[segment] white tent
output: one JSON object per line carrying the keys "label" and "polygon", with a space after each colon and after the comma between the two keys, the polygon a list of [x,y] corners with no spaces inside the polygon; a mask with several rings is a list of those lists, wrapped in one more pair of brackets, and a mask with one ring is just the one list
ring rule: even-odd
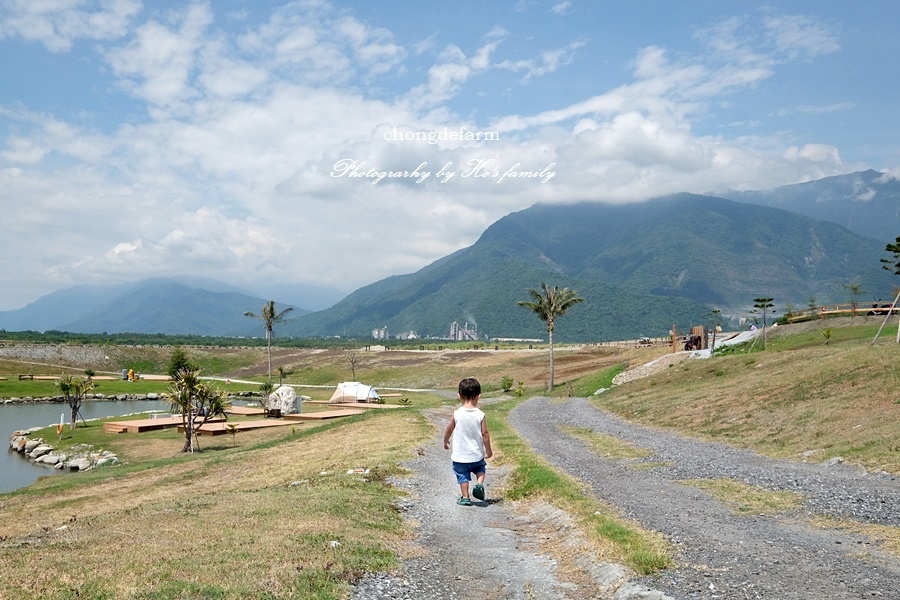
{"label": "white tent", "polygon": [[339,384],[330,399],[329,403],[360,402],[375,402],[381,399],[374,387],[357,382],[344,382]]}

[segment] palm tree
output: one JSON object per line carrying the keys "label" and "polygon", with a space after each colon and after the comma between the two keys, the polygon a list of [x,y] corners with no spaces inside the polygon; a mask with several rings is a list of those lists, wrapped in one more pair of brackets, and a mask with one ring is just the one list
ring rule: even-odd
{"label": "palm tree", "polygon": [[564,314],[573,305],[584,301],[584,298],[577,296],[577,292],[568,288],[560,289],[556,286],[550,287],[541,282],[541,292],[532,289],[528,290],[532,297],[533,301],[519,301],[517,304],[528,308],[537,314],[540,319],[547,323],[547,330],[549,334],[550,364],[550,370],[548,392],[552,392],[554,381],[553,334],[555,326],[555,319]]}
{"label": "palm tree", "polygon": [[276,310],[274,301],[270,301],[263,306],[262,313],[258,315],[249,311],[244,313],[244,315],[252,318],[263,320],[265,323],[268,360],[268,380],[272,381],[271,348],[271,338],[272,338],[275,324],[286,321],[285,315],[294,309],[290,307],[278,312]]}
{"label": "palm tree", "polygon": [[226,416],[226,411],[231,407],[226,391],[214,387],[208,382],[200,380],[199,371],[185,368],[178,371],[170,386],[165,398],[174,413],[178,413],[181,417],[185,436],[185,443],[181,452],[194,452],[194,447],[197,431],[208,421],[213,417]]}

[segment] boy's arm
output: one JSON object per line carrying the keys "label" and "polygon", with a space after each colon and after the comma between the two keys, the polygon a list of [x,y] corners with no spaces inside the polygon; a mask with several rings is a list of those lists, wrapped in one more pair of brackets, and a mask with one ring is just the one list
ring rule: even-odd
{"label": "boy's arm", "polygon": [[492,450],[490,440],[490,436],[487,428],[486,419],[482,419],[481,426],[481,432],[484,444],[485,452],[485,458],[492,458]]}
{"label": "boy's arm", "polygon": [[453,432],[455,428],[455,416],[451,416],[451,418],[448,424],[444,434],[444,449],[450,449],[450,440]]}

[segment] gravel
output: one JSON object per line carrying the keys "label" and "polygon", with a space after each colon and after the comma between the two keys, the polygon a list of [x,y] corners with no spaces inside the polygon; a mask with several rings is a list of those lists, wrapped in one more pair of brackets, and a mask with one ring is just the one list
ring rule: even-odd
{"label": "gravel", "polygon": [[[419,450],[419,456],[405,465],[413,473],[410,477],[391,481],[394,485],[410,492],[398,505],[417,533],[414,547],[407,550],[401,573],[370,573],[358,583],[350,597],[354,600],[400,599],[414,600],[479,598],[490,599],[579,599],[589,597],[611,597],[613,590],[624,582],[624,572],[614,565],[599,564],[590,556],[579,556],[579,538],[564,514],[548,505],[529,503],[518,505],[493,495],[491,490],[501,488],[509,473],[489,460],[486,481],[487,501],[474,501],[473,507],[457,506],[459,488],[450,467],[449,452],[442,449],[441,436],[451,411],[445,408],[427,413],[436,428],[435,438]],[[553,535],[574,539],[573,560],[582,560],[581,573],[560,572],[559,563],[541,548],[541,543]],[[665,598],[661,596],[630,595],[621,598]],[[597,589],[605,588],[612,591],[607,595],[597,596]],[[637,593],[648,593],[648,586],[636,586]]]}
{"label": "gravel", "polygon": [[[582,398],[562,403],[539,397],[524,403],[511,413],[511,422],[539,454],[560,469],[584,481],[596,496],[620,508],[624,515],[666,535],[675,547],[677,566],[645,582],[676,598],[746,598],[787,599],[900,598],[900,561],[880,551],[872,539],[844,531],[815,528],[808,523],[809,515],[828,515],[868,523],[900,526],[900,479],[885,473],[867,473],[842,465],[827,466],[774,460],[719,444],[699,441],[627,422],[594,407]],[[794,514],[774,516],[738,515],[700,490],[677,482],[689,478],[728,478],[769,489],[799,492],[807,499],[803,510]],[[590,428],[653,451],[644,461],[665,465],[639,469],[624,461],[599,458],[583,442],[560,431],[560,425]]]}

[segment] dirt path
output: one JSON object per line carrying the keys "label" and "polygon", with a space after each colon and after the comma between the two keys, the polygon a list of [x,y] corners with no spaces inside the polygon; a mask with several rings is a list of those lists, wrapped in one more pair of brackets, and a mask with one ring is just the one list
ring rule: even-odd
{"label": "dirt path", "polygon": [[[620,508],[624,514],[667,536],[676,548],[678,566],[657,576],[651,584],[675,598],[732,599],[758,598],[788,600],[900,597],[900,561],[880,551],[872,539],[842,531],[820,529],[809,525],[809,515],[827,514],[847,519],[893,525],[900,525],[900,480],[887,474],[865,474],[844,466],[829,467],[773,460],[718,444],[701,442],[628,423],[595,408],[585,399],[571,399],[565,403],[537,397],[514,409],[510,420],[533,448],[558,468],[586,482],[596,496]],[[808,499],[802,511],[777,516],[739,515],[698,489],[678,482],[694,478],[732,478],[754,486],[800,492]],[[584,443],[559,430],[560,425],[588,427],[653,451],[646,461],[663,465],[649,468],[635,468],[633,464],[597,457]]]}
{"label": "dirt path", "polygon": [[[450,468],[449,452],[442,448],[442,433],[451,413],[451,408],[427,412],[436,428],[434,439],[420,449],[420,455],[406,465],[412,472],[412,477],[395,480],[394,485],[409,490],[410,494],[400,507],[414,526],[417,536],[401,575],[375,574],[367,576],[354,590],[352,600],[369,600],[395,598],[415,600],[481,598],[487,600],[512,599],[575,599],[607,597],[625,582],[623,571],[612,565],[595,565],[589,557],[579,555],[578,539],[564,514],[547,505],[518,505],[493,495],[492,490],[502,488],[508,472],[489,461],[486,481],[487,497],[485,502],[474,501],[474,507],[463,507],[455,504],[460,491]],[[541,545],[555,536],[564,536],[573,542],[566,564],[559,564]],[[663,595],[643,595],[647,600],[663,600]],[[651,593],[647,586],[635,586],[634,591]],[[622,594],[623,599],[638,597]]]}

